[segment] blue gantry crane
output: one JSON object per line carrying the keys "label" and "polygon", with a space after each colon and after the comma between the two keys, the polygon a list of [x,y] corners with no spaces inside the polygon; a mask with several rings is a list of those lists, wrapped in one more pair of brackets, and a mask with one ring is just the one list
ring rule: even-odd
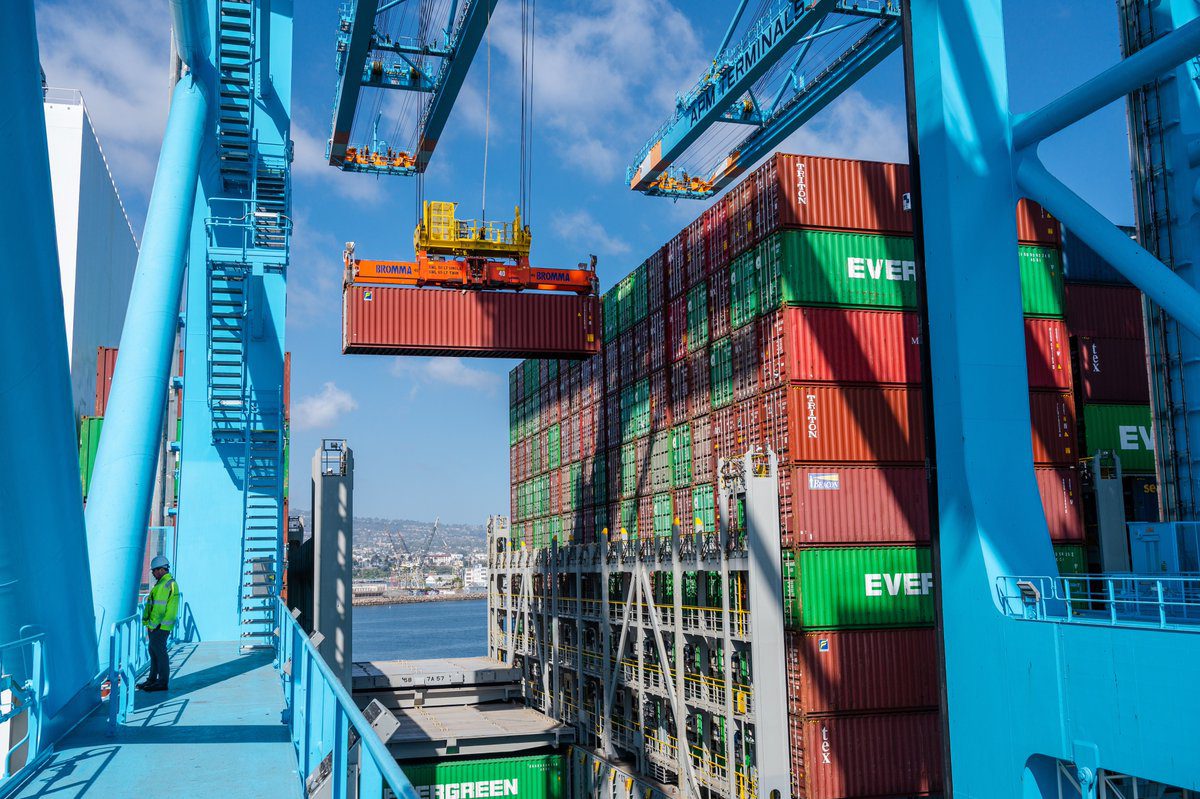
{"label": "blue gantry crane", "polygon": [[[497,0],[449,0],[444,17],[411,0],[354,0],[341,6],[337,43],[336,63],[338,78],[327,156],[330,164],[346,171],[383,175],[413,176],[425,172],[495,8]],[[415,146],[406,148],[380,138],[378,130],[379,114],[370,115],[371,136],[368,142],[355,137],[355,120],[363,101],[362,90],[411,92],[425,96],[416,121]],[[390,28],[388,14],[413,10]],[[437,28],[433,16],[446,19],[444,27]]]}

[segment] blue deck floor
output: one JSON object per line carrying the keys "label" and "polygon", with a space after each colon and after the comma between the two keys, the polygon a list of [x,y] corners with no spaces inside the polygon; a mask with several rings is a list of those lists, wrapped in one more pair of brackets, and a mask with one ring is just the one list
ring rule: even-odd
{"label": "blue deck floor", "polygon": [[234,641],[180,645],[171,654],[173,676],[169,693],[137,693],[136,711],[114,737],[107,734],[106,706],[97,711],[64,738],[38,774],[15,796],[66,799],[85,796],[110,798],[168,796],[174,799],[238,799],[299,797],[301,793],[295,754],[280,716],[284,706],[283,691],[269,653],[241,655]]}

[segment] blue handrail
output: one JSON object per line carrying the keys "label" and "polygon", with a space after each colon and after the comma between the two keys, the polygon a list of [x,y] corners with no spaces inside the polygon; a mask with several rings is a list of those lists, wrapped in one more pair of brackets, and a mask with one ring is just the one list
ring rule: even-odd
{"label": "blue handrail", "polygon": [[111,628],[109,662],[109,730],[111,734],[127,720],[129,713],[133,711],[135,700],[134,686],[140,674],[149,667],[149,653],[141,622],[141,607],[139,611],[114,623]]}
{"label": "blue handrail", "polygon": [[361,799],[383,799],[385,785],[396,799],[418,799],[415,789],[355,704],[349,693],[325,662],[284,603],[278,600],[276,607],[278,623],[278,662],[287,704],[286,721],[297,753],[300,776],[312,788],[325,779],[332,780],[332,799],[347,799],[351,751],[358,746],[357,797]]}
{"label": "blue handrail", "polygon": [[1004,613],[1017,619],[1126,627],[1138,627],[1200,632],[1200,575],[1192,574],[1161,576],[1126,574],[1080,574],[1059,576],[1001,576],[996,579],[997,596]]}
{"label": "blue handrail", "polygon": [[11,736],[6,751],[0,754],[0,795],[3,795],[13,776],[12,762],[14,755],[24,748],[24,761],[17,771],[35,762],[41,753],[41,736],[44,714],[43,698],[46,686],[46,669],[44,659],[44,634],[37,633],[0,645],[0,693],[10,692],[10,700],[0,707],[0,725],[8,725],[10,732],[15,728],[14,722],[23,714],[26,718],[25,734],[14,740]]}

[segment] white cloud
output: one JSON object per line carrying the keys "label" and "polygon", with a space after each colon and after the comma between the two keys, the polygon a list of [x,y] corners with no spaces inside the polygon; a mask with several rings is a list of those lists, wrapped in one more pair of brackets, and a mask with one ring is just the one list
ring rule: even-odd
{"label": "white cloud", "polygon": [[357,408],[357,403],[349,393],[339,388],[332,382],[326,382],[319,393],[302,398],[295,406],[293,414],[298,428],[303,429],[326,427],[336,421],[340,416]]}
{"label": "white cloud", "polygon": [[490,394],[495,392],[503,380],[502,376],[494,372],[470,366],[460,357],[442,357],[418,358],[402,357],[393,362],[392,371],[394,376],[412,381],[412,390],[409,394],[414,394],[418,386],[424,384],[441,384],[484,391]]}
{"label": "white cloud", "polygon": [[777,149],[784,152],[867,160],[908,162],[907,129],[903,103],[890,105],[872,102],[857,90],[850,90],[799,130],[789,136]]}
{"label": "white cloud", "polygon": [[294,116],[291,134],[294,145],[293,176],[295,180],[304,182],[319,192],[330,192],[358,202],[376,202],[383,199],[384,181],[401,179],[346,172],[329,165],[326,156],[328,130],[313,122],[304,112],[297,112]]}
{"label": "white cloud", "polygon": [[49,86],[80,89],[97,134],[119,187],[129,193],[132,189],[142,196],[124,200],[138,221],[142,218],[154,175],[168,108],[171,28],[167,2],[144,3],[139,0],[109,0],[105,3],[40,1],[36,8],[41,60]]}
{"label": "white cloud", "polygon": [[570,212],[556,211],[552,214],[551,222],[555,232],[564,239],[572,241],[601,255],[622,255],[630,252],[630,246],[624,241],[609,234],[603,225],[587,211],[582,209]]}

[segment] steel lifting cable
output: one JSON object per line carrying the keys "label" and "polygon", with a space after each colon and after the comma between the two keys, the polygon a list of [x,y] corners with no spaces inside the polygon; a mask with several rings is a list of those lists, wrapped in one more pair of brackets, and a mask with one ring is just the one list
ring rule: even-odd
{"label": "steel lifting cable", "polygon": [[485,26],[486,47],[487,51],[486,61],[485,126],[482,179],[481,214],[481,221],[487,221],[486,206],[488,159],[488,155],[490,140],[490,101],[491,79],[491,10],[489,9]]}

